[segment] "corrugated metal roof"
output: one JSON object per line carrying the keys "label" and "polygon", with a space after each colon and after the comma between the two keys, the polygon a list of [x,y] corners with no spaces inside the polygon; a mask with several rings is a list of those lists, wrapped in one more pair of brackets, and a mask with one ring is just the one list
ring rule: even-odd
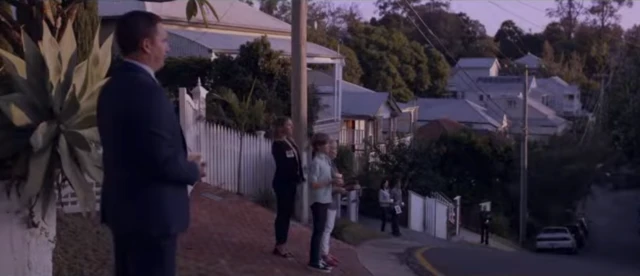
{"label": "corrugated metal roof", "polygon": [[462,68],[488,68],[492,67],[495,62],[497,62],[497,58],[460,58],[457,63],[455,67]]}
{"label": "corrugated metal roof", "polygon": [[[477,78],[476,82],[477,86],[484,92],[490,94],[495,93],[499,93],[518,94],[523,92],[524,88],[524,76],[497,76],[495,77],[481,77]],[[535,77],[529,77],[529,88],[535,81]]]}
{"label": "corrugated metal roof", "polygon": [[[170,33],[183,37],[202,45],[210,49],[215,53],[237,53],[241,45],[254,40],[261,36],[246,34],[246,35],[223,33],[216,32],[209,30],[199,30],[201,31],[178,29],[169,29]],[[341,58],[340,54],[332,50],[313,43],[307,43],[307,57]],[[266,36],[271,44],[272,49],[283,52],[287,56],[291,55],[291,38],[273,37]]]}
{"label": "corrugated metal roof", "polygon": [[[209,2],[215,9],[219,17],[219,22],[214,18],[212,14],[207,14],[207,20],[211,27],[215,28],[216,25],[225,26],[232,26],[258,29],[263,30],[283,31],[290,32],[291,28],[289,24],[262,12],[257,9],[237,0],[215,0]],[[142,10],[152,12],[165,19],[182,20],[186,22],[185,12],[187,0],[178,0],[167,2],[157,3],[134,0],[98,0],[98,7],[99,15],[107,17],[119,16],[127,12],[135,10]],[[191,21],[196,22],[202,22],[200,13]]]}
{"label": "corrugated metal roof", "polygon": [[[316,70],[307,70],[308,82],[309,85],[314,85],[318,92],[323,93],[334,93],[334,77],[328,73]],[[342,83],[342,91],[345,92],[373,93],[377,93],[374,91],[366,88],[343,80]]]}
{"label": "corrugated metal roof", "polygon": [[387,102],[390,93],[382,92],[371,93],[351,92],[343,91],[342,100],[342,116],[368,116],[372,117],[376,115],[381,107]]}
{"label": "corrugated metal roof", "polygon": [[418,120],[423,121],[431,121],[443,118],[445,118],[463,123],[491,124],[498,128],[501,124],[486,113],[486,109],[466,99],[439,99],[423,98],[418,100],[419,109],[418,112]]}

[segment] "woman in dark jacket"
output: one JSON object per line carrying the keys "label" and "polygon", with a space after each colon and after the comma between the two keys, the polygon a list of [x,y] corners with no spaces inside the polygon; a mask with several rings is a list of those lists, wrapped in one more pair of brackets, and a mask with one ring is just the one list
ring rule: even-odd
{"label": "woman in dark jacket", "polygon": [[284,117],[276,119],[275,126],[275,134],[274,141],[272,145],[272,153],[276,165],[276,169],[272,185],[276,196],[277,206],[277,215],[274,223],[276,243],[273,253],[278,256],[287,258],[291,258],[292,254],[285,249],[285,245],[287,241],[290,223],[295,207],[296,189],[299,184],[304,181],[304,177],[302,169],[302,162],[299,149],[291,138],[293,130],[293,122],[288,118]]}

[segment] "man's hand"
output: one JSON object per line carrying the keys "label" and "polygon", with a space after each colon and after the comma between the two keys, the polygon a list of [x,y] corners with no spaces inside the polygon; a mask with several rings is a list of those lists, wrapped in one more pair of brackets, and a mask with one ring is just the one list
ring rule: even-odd
{"label": "man's hand", "polygon": [[202,178],[206,176],[206,174],[204,170],[206,166],[206,162],[202,161],[202,157],[201,154],[197,153],[190,153],[187,158],[189,160],[187,161],[193,162],[197,164],[199,169],[200,178]]}
{"label": "man's hand", "polygon": [[201,163],[202,158],[201,154],[197,153],[189,153],[187,159],[189,160],[187,161],[193,162],[197,164]]}

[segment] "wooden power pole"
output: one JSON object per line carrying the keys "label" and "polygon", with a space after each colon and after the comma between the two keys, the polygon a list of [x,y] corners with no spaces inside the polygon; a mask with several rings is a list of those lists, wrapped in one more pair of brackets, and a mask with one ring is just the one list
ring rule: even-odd
{"label": "wooden power pole", "polygon": [[521,165],[520,176],[520,205],[519,212],[520,210],[519,221],[519,241],[522,246],[526,240],[527,220],[528,215],[527,204],[527,195],[528,187],[527,183],[528,171],[528,92],[529,88],[528,79],[528,68],[525,67],[524,82],[524,90],[522,96],[523,101],[522,114],[521,150],[520,165]]}
{"label": "wooden power pole", "polygon": [[[307,67],[306,54],[307,32],[307,12],[308,4],[307,0],[294,0],[292,3],[292,15],[291,48],[292,69],[291,80],[291,105],[292,121],[295,127],[294,139],[300,149],[301,157],[304,170],[306,173],[307,159],[307,150],[308,146],[307,127],[308,106],[307,97]],[[301,193],[298,202],[300,203],[298,216],[303,225],[309,221],[309,211],[308,196],[309,190],[308,186],[303,183]]]}

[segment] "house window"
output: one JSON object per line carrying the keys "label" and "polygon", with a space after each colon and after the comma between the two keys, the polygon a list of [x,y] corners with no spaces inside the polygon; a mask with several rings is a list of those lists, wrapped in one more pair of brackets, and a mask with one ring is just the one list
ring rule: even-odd
{"label": "house window", "polygon": [[348,129],[355,129],[355,121],[353,120],[346,120],[345,123],[345,127]]}
{"label": "house window", "polygon": [[508,99],[507,102],[508,107],[511,108],[516,107],[516,101],[513,99]]}
{"label": "house window", "polygon": [[479,95],[479,101],[484,101],[484,95]]}
{"label": "house window", "polygon": [[570,95],[566,95],[567,100],[572,101],[576,100],[575,99],[575,95],[573,94],[568,94]]}

